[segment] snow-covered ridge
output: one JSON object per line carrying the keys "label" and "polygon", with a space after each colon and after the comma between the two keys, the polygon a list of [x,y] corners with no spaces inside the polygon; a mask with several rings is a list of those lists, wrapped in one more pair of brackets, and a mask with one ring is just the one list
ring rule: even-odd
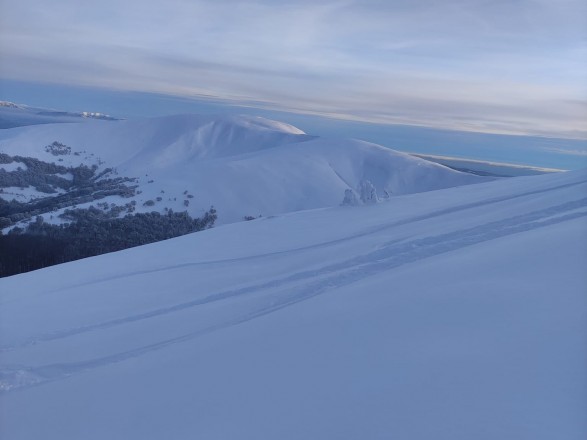
{"label": "snow-covered ridge", "polygon": [[88,111],[74,112],[51,109],[32,107],[27,105],[14,103],[7,101],[0,101],[0,129],[5,129],[23,126],[28,126],[41,124],[66,123],[100,120],[113,121],[118,119],[104,113]]}
{"label": "snow-covered ridge", "polygon": [[[133,198],[137,212],[186,210],[196,218],[213,205],[218,209],[218,224],[240,221],[245,217],[268,216],[287,212],[340,205],[347,190],[360,196],[361,188],[372,185],[375,199],[387,199],[396,195],[433,190],[466,184],[483,182],[489,179],[463,173],[370,143],[347,139],[327,139],[309,135],[291,125],[258,117],[244,116],[177,115],[148,119],[70,124],[47,124],[0,131],[0,152],[11,157],[26,156],[67,167],[96,166],[96,174],[112,169],[111,175],[136,179],[136,194]],[[111,196],[106,202],[128,204],[130,199],[119,200]],[[52,145],[59,145],[58,153]],[[61,173],[72,172],[68,168]]]}
{"label": "snow-covered ridge", "polygon": [[82,117],[88,118],[105,119],[111,119],[113,118],[109,115],[97,112],[90,112],[84,111],[80,113]]}
{"label": "snow-covered ridge", "polygon": [[411,153],[409,154],[462,171],[469,172],[480,175],[487,175],[499,177],[512,177],[561,172],[566,170],[506,163],[486,161],[425,154]]}
{"label": "snow-covered ridge", "polygon": [[17,109],[22,109],[26,108],[25,106],[21,105],[8,101],[0,101],[0,107],[10,108]]}

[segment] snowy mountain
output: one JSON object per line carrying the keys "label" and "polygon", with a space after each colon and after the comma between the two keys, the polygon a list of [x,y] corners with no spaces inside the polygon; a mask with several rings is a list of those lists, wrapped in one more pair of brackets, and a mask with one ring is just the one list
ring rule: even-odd
{"label": "snowy mountain", "polygon": [[97,112],[87,112],[89,111],[75,112],[61,111],[52,109],[38,108],[6,101],[0,101],[0,129],[41,124],[64,123],[80,122],[89,119],[96,119],[113,121],[118,119],[111,116]]}
{"label": "snowy mountain", "polygon": [[[181,115],[139,120],[117,121],[94,121],[81,124],[49,124],[0,130],[0,197],[6,201],[33,202],[35,215],[42,215],[47,222],[59,222],[59,215],[73,205],[82,208],[98,203],[126,207],[124,212],[187,211],[193,216],[199,216],[212,205],[218,209],[218,224],[240,221],[245,217],[269,216],[288,212],[340,205],[348,189],[360,199],[361,188],[372,188],[378,199],[486,181],[491,179],[460,172],[370,143],[347,139],[326,139],[308,135],[290,125],[261,118]],[[44,198],[60,196],[60,203],[49,211],[36,208]],[[68,196],[72,189],[79,189],[81,184],[86,190],[83,198]],[[31,168],[47,170],[41,179]],[[27,161],[22,158],[33,158],[42,163]]]}
{"label": "snowy mountain", "polygon": [[[8,439],[190,439],[458,439],[581,440],[587,437],[587,378],[585,374],[587,322],[587,171],[576,172],[516,178],[391,198],[384,203],[313,210],[236,223],[149,245],[0,279],[0,437]],[[264,171],[293,169],[294,149],[302,156],[317,152],[323,172],[328,162],[353,185],[361,176],[359,170],[405,190],[422,181],[408,178],[422,169],[442,176],[460,176],[364,143],[345,141],[339,156],[324,141],[289,132],[282,135],[282,146],[244,154],[231,165],[253,167],[259,154],[271,160]],[[395,160],[409,163],[409,176],[396,182],[385,171]],[[170,151],[182,151],[185,157],[208,154],[177,139]],[[104,151],[123,165],[136,150],[130,145],[127,151]],[[231,168],[217,165],[223,154],[209,161],[214,172]],[[165,163],[165,155],[156,154],[150,163]],[[48,138],[39,131],[35,134],[42,145]],[[299,135],[305,142],[290,143]]]}
{"label": "snowy mountain", "polygon": [[537,175],[551,173],[561,172],[565,170],[559,169],[547,168],[505,163],[494,162],[433,155],[428,155],[411,153],[412,155],[461,171],[468,172],[473,174],[498,177],[513,177]]}

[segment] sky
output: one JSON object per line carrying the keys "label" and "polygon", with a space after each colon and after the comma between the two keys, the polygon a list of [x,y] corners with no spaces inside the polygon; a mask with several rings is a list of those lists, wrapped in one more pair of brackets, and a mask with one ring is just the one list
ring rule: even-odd
{"label": "sky", "polygon": [[[272,115],[284,115],[370,124],[379,127],[421,127],[425,130],[447,130],[568,139],[564,154],[587,163],[587,12],[586,0],[325,0],[321,1],[229,0],[102,0],[93,3],[75,0],[0,0],[0,99],[64,109],[109,112],[113,107],[125,110],[110,112],[123,117],[155,115],[163,97],[168,97],[166,110],[181,112],[188,102],[197,103],[199,110],[240,109]],[[123,96],[140,98],[132,105],[120,105]],[[83,91],[93,90],[93,100],[85,101]],[[98,101],[100,108],[87,108]]]}
{"label": "sky", "polygon": [[0,0],[0,79],[96,87],[114,90],[158,93],[184,97],[217,99],[232,104],[371,122],[405,124],[450,129],[577,138],[587,138],[587,80],[587,3],[583,0],[395,0],[253,1],[231,0],[102,0],[94,3],[75,0]]}

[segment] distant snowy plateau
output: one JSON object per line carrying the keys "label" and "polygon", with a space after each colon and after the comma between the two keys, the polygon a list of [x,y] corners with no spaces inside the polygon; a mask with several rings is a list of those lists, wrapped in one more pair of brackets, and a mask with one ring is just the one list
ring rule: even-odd
{"label": "distant snowy plateau", "polygon": [[[585,440],[587,430],[587,170],[495,180],[463,173],[362,141],[314,138],[287,124],[250,117],[175,116],[137,121],[93,121],[14,128],[0,131],[0,148],[5,176],[27,165],[14,157],[31,157],[56,168],[29,161],[35,167],[57,171],[54,178],[32,179],[26,200],[74,191],[61,181],[70,166],[75,180],[82,162],[93,172],[86,184],[112,179],[115,187],[88,194],[122,207],[134,199],[136,210],[186,210],[195,215],[213,204],[218,210],[220,226],[185,236],[0,279],[0,438],[9,440],[41,439],[236,439]],[[135,192],[106,195],[100,191],[115,191],[120,183]]]}

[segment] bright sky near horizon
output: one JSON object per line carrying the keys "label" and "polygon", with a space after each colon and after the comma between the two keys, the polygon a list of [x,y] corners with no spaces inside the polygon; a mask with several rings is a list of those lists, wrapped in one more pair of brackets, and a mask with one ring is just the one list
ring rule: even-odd
{"label": "bright sky near horizon", "polygon": [[419,0],[327,0],[323,1],[221,0],[102,0],[98,2],[80,2],[76,0],[0,0],[0,79],[97,87],[114,90],[160,93],[183,97],[210,97],[232,104],[360,121],[414,125],[470,131],[523,134],[587,139],[587,3],[583,0]]}

